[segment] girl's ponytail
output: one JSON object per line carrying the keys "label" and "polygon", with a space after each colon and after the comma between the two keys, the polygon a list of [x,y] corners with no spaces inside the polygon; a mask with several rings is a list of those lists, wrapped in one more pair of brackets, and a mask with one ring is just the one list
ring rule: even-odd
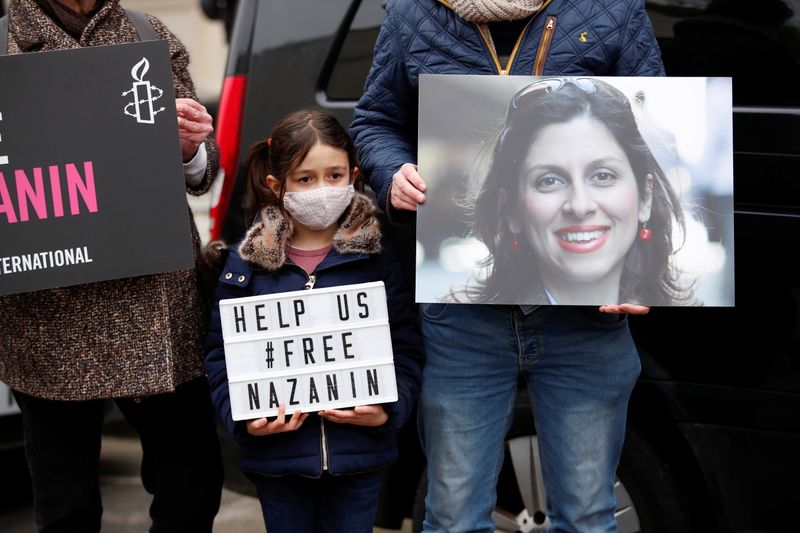
{"label": "girl's ponytail", "polygon": [[260,211],[267,205],[280,205],[280,199],[276,197],[267,184],[266,178],[270,173],[270,138],[257,142],[252,145],[245,161],[245,167],[247,171],[247,178],[244,210],[245,214],[245,224],[249,226]]}

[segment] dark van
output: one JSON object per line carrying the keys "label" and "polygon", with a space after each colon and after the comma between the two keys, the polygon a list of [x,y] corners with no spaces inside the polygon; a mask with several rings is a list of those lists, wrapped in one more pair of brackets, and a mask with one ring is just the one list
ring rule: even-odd
{"label": "dark van", "polygon": [[[800,284],[795,259],[800,239],[800,0],[660,0],[647,3],[669,76],[733,76],[734,99],[736,308],[658,308],[645,317],[630,317],[644,368],[630,405],[628,436],[618,474],[618,523],[620,532],[796,532],[800,521],[800,357]],[[234,243],[242,236],[243,160],[248,147],[288,111],[313,104],[328,109],[347,125],[361,93],[385,7],[383,0],[240,0],[232,36],[225,83],[220,102],[217,131],[225,177],[218,201],[212,211],[213,236]],[[517,420],[507,439],[507,461],[498,486],[497,528],[501,531],[545,531],[544,487],[538,474],[537,440],[525,394],[519,403]],[[424,494],[423,461],[411,426],[405,433],[403,462],[387,474],[378,526],[397,528]]]}

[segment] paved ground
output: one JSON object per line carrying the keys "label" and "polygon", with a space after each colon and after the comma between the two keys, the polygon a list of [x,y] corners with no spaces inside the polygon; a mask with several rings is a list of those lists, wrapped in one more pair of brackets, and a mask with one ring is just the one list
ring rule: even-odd
{"label": "paved ground", "polygon": [[[118,533],[145,532],[149,526],[148,508],[151,499],[142,487],[138,472],[141,456],[141,450],[137,438],[123,432],[104,436],[101,459],[101,487],[104,507],[103,522],[103,531]],[[221,508],[216,518],[214,530],[223,533],[264,533],[265,529],[257,499],[225,489]],[[0,531],[7,533],[35,533],[33,509],[29,497],[20,493],[11,506],[0,508]],[[4,483],[13,482],[4,476]],[[18,482],[25,490],[24,482]]]}

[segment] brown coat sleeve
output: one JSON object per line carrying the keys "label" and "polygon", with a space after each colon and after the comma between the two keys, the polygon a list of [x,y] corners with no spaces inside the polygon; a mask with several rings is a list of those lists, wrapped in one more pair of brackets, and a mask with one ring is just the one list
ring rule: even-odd
{"label": "brown coat sleeve", "polygon": [[[173,73],[173,82],[176,98],[189,98],[198,101],[193,82],[188,71],[190,58],[187,50],[177,37],[158,19],[152,15],[146,14],[160,38],[168,40]],[[207,155],[206,173],[203,180],[195,187],[187,186],[187,192],[193,195],[201,195],[207,192],[216,177],[219,167],[219,159],[217,146],[213,134],[205,140]]]}

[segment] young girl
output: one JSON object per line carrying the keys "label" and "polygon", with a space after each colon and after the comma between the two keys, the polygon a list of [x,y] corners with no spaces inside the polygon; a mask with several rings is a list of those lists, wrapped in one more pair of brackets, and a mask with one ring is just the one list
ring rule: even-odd
{"label": "young girl", "polygon": [[253,224],[237,247],[222,252],[226,260],[216,293],[216,300],[376,281],[385,283],[399,399],[391,404],[357,406],[353,409],[286,413],[282,404],[278,417],[237,422],[232,421],[218,302],[213,309],[207,347],[206,368],[214,402],[223,422],[241,447],[241,467],[255,483],[269,533],[294,532],[372,532],[380,483],[379,470],[397,459],[396,432],[406,422],[418,392],[423,358],[414,305],[403,281],[401,268],[382,247],[380,229],[372,201],[364,193],[352,140],[334,117],[317,110],[302,110],[286,116],[274,128],[269,138],[253,146],[248,159],[249,204],[257,213]]}

